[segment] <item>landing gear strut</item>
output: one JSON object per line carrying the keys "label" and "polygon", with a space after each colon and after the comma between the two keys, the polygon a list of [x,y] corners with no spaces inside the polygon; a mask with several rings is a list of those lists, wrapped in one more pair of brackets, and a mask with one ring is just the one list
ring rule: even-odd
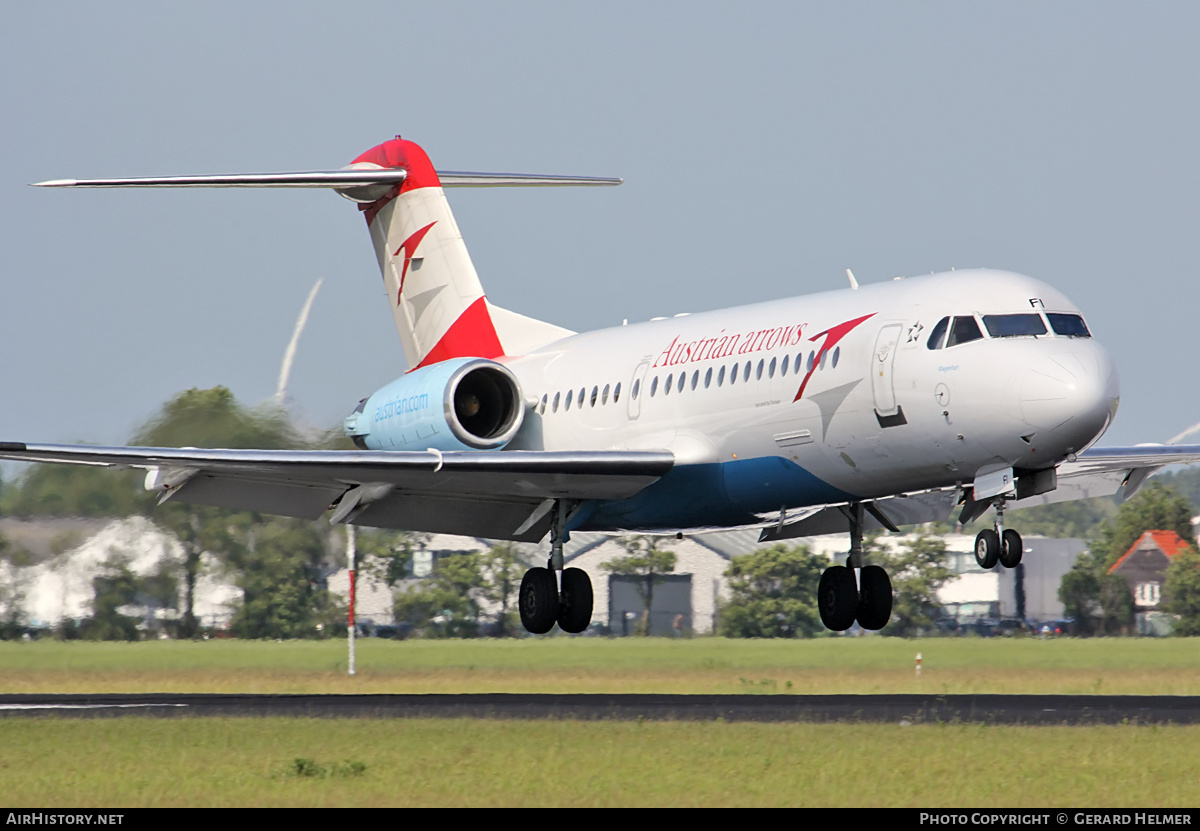
{"label": "landing gear strut", "polygon": [[551,555],[545,568],[537,567],[529,569],[524,576],[519,592],[519,611],[523,626],[532,634],[546,634],[557,622],[562,630],[569,633],[583,632],[591,621],[593,598],[591,582],[586,572],[577,568],[564,568],[563,545],[569,538],[566,528],[567,506],[564,500],[557,500],[553,508]]}
{"label": "landing gear strut", "polygon": [[[846,512],[850,522],[851,547],[845,566],[837,565],[826,569],[821,578],[818,590],[818,608],[823,624],[832,631],[846,631],[857,621],[862,628],[872,630],[882,629],[889,622],[893,598],[890,579],[884,569],[876,565],[862,566],[862,531],[865,507],[860,503],[852,503]],[[855,570],[859,573],[856,581]]]}
{"label": "landing gear strut", "polygon": [[1004,528],[1005,499],[999,496],[995,501],[996,518],[993,529],[987,529],[980,531],[976,538],[975,555],[978,566],[987,570],[994,568],[998,562],[1006,568],[1015,568],[1021,561],[1023,553],[1023,541],[1016,531]]}

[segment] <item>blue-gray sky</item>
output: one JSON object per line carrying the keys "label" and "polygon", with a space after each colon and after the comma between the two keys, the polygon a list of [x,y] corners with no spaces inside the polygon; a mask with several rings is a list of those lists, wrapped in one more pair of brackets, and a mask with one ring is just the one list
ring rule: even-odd
{"label": "blue-gray sky", "polygon": [[4,117],[0,180],[0,397],[0,440],[121,442],[165,400],[182,389],[226,384],[248,404],[269,398],[294,320],[314,280],[326,278],[297,355],[290,389],[294,412],[307,423],[332,427],[361,398],[402,372],[403,361],[363,221],[351,204],[323,191],[60,191],[25,187],[48,178],[265,171],[338,167],[397,132],[422,144],[440,168],[622,176],[627,184],[617,189],[453,191],[451,202],[490,299],[501,305],[578,330],[842,287],[846,266],[864,283],[954,267],[991,266],[1027,273],[1058,286],[1083,308],[1094,332],[1115,355],[1122,377],[1122,408],[1105,444],[1163,440],[1200,419],[1191,345],[1199,290],[1193,273],[1198,222],[1200,7],[1190,3],[469,3],[465,2],[117,4],[9,3],[0,28],[0,110]]}

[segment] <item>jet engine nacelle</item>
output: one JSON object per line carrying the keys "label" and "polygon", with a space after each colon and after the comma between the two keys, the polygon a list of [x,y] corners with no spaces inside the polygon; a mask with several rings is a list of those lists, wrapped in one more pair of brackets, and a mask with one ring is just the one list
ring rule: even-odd
{"label": "jet engine nacelle", "polygon": [[353,413],[345,419],[344,431],[360,449],[385,450],[500,450],[509,443],[521,427],[525,406],[519,383],[511,371],[497,362],[478,358],[458,358],[417,369],[389,384],[362,401]]}

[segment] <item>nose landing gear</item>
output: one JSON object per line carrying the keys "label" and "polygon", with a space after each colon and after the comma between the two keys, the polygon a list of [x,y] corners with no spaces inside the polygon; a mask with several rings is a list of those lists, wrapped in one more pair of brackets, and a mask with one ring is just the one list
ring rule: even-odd
{"label": "nose landing gear", "polygon": [[998,562],[1006,568],[1015,568],[1021,561],[1023,553],[1023,540],[1016,531],[1004,528],[1004,517],[1005,501],[1003,497],[999,497],[995,500],[996,518],[993,529],[985,529],[977,534],[975,545],[975,555],[978,566],[986,570],[992,570]]}
{"label": "nose landing gear", "polygon": [[574,634],[584,631],[590,623],[593,609],[593,595],[591,581],[586,572],[577,568],[564,569],[563,545],[568,539],[566,528],[566,507],[563,500],[557,500],[553,508],[552,541],[551,554],[546,567],[531,568],[525,574],[519,591],[518,606],[522,624],[532,634],[546,634],[557,623],[563,631]]}
{"label": "nose landing gear", "polygon": [[892,586],[887,572],[881,566],[862,564],[862,528],[864,512],[862,503],[852,503],[847,514],[850,519],[851,549],[845,566],[838,565],[825,569],[820,581],[817,595],[819,612],[824,625],[832,631],[846,631],[857,621],[863,629],[880,630],[889,622],[893,601]]}

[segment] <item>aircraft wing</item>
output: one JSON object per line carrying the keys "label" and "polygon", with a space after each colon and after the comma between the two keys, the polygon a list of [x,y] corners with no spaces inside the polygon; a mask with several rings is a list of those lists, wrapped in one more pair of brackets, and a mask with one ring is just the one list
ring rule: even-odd
{"label": "aircraft wing", "polygon": [[362,525],[530,542],[540,541],[550,529],[552,500],[627,499],[658,479],[674,465],[674,455],[667,451],[550,451],[456,452],[330,451],[112,447],[2,442],[0,458],[28,462],[53,462],[148,470],[146,484],[165,499],[312,519],[333,508],[333,519]]}
{"label": "aircraft wing", "polygon": [[[1134,495],[1150,475],[1168,465],[1200,463],[1200,445],[1181,446],[1148,444],[1129,447],[1093,448],[1058,466],[1057,488],[1047,493],[1007,502],[1009,509],[1115,495],[1122,501]],[[893,495],[871,501],[864,517],[864,530],[894,529],[898,526],[948,520],[964,494],[953,488]],[[826,534],[845,533],[849,530],[849,519],[845,505],[816,506],[793,513],[763,529],[759,541],[773,541]]]}

